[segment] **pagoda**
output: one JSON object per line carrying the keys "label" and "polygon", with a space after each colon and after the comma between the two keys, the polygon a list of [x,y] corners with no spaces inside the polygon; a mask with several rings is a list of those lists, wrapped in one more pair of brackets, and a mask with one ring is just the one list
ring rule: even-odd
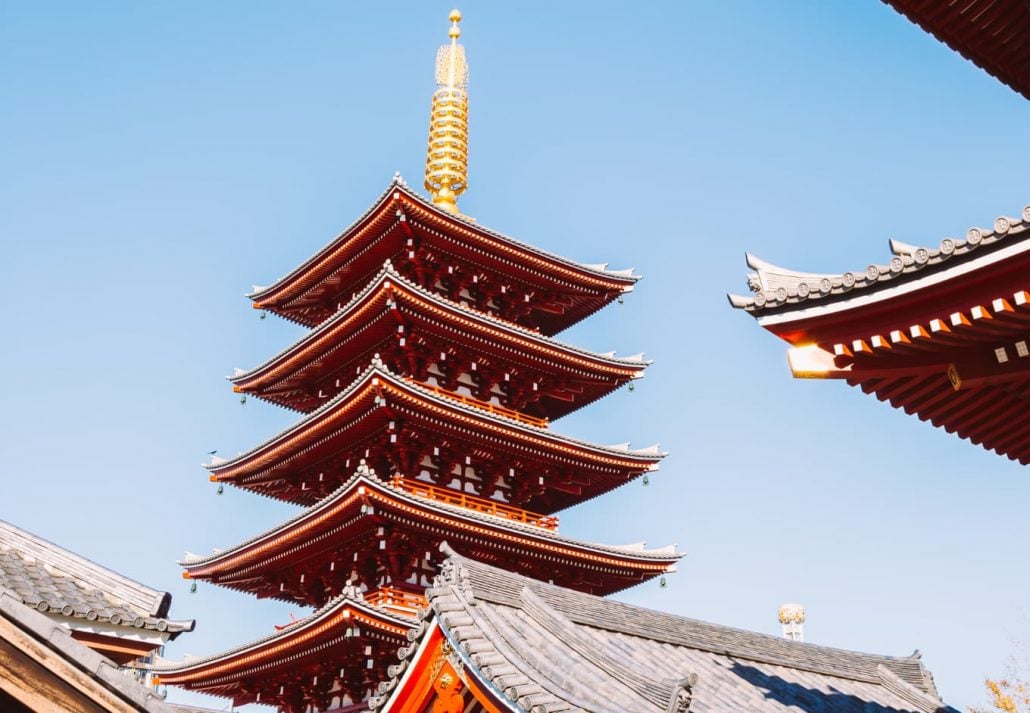
{"label": "pagoda", "polygon": [[460,12],[450,14],[450,42],[438,50],[424,185],[432,197],[424,198],[397,176],[364,215],[301,265],[272,285],[250,293],[253,307],[311,328],[303,338],[257,367],[232,375],[233,390],[301,413],[300,421],[233,459],[216,459],[208,466],[211,480],[305,507],[297,516],[241,544],[181,562],[187,578],[315,608],[315,613],[260,640],[220,654],[160,668],[161,682],[232,699],[232,704],[266,703],[286,712],[362,709],[391,670],[443,561],[441,548],[520,576],[601,597],[674,570],[676,547],[610,546],[578,540],[559,533],[557,512],[656,470],[664,454],[656,447],[635,450],[586,442],[552,431],[551,422],[641,377],[648,364],[641,356],[620,357],[583,350],[553,336],[632,290],[637,278],[630,270],[616,271],[559,257],[486,228],[458,210],[457,200],[467,187],[468,71],[459,28]]}

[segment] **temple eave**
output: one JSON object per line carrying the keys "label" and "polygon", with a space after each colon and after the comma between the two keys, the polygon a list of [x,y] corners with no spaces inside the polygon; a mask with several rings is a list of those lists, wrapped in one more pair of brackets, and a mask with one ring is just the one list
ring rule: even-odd
{"label": "temple eave", "polygon": [[[258,309],[267,309],[294,321],[313,327],[333,313],[336,303],[324,304],[352,284],[361,284],[369,278],[368,261],[385,259],[401,252],[417,238],[444,243],[444,248],[455,250],[484,267],[525,281],[539,288],[564,284],[571,294],[582,293],[569,304],[571,310],[556,318],[545,318],[546,332],[552,334],[587,316],[630,289],[639,277],[620,272],[604,270],[569,261],[455,217],[433,205],[400,183],[395,183],[365,215],[309,260],[271,286],[250,295]],[[375,250],[363,250],[391,229],[396,231],[390,246],[382,245]],[[365,267],[351,268],[345,285],[340,272],[356,255]],[[472,251],[466,245],[476,245]]]}
{"label": "temple eave", "polygon": [[[487,559],[497,559],[496,550],[508,552],[509,566],[520,567],[538,577],[554,570],[553,560],[566,561],[584,577],[584,590],[610,593],[671,570],[681,555],[670,548],[654,550],[596,545],[558,536],[549,522],[530,520],[523,522],[511,518],[527,517],[514,511],[495,514],[472,508],[490,506],[482,500],[461,505],[411,493],[405,483],[387,484],[368,475],[359,475],[333,496],[295,518],[252,540],[207,558],[182,562],[190,579],[200,579],[266,596],[316,605],[352,580],[355,568],[364,571],[363,579],[370,588],[378,585],[372,578],[387,577],[399,584],[423,571],[432,572],[432,563],[421,561],[421,553],[431,551],[446,539],[455,547]],[[398,546],[404,561],[395,560]]]}

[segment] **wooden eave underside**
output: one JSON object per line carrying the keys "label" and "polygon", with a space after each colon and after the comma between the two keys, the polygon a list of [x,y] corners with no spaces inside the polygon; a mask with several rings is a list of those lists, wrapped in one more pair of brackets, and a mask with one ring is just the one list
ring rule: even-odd
{"label": "wooden eave underside", "polygon": [[799,374],[819,378],[840,378],[891,405],[958,436],[1025,465],[1030,463],[1030,291],[1020,290],[915,324],[900,321],[876,333],[862,332],[845,341],[819,344],[819,349],[834,361],[825,373]]}
{"label": "wooden eave underside", "polygon": [[647,364],[611,358],[576,349],[454,303],[414,286],[387,266],[358,299],[290,347],[257,368],[232,379],[238,391],[246,392],[289,408],[309,412],[322,403],[320,385],[342,374],[348,381],[357,370],[363,370],[377,351],[402,348],[396,345],[402,339],[430,336],[438,339],[437,352],[458,344],[509,372],[541,373],[571,383],[579,393],[560,398],[546,398],[528,409],[533,415],[557,418],[603,396],[633,378],[639,378]]}
{"label": "wooden eave underside", "polygon": [[269,489],[269,484],[286,488],[299,470],[312,467],[342,452],[358,449],[383,432],[404,419],[406,433],[413,433],[415,425],[436,435],[459,440],[476,459],[498,458],[501,454],[538,463],[548,463],[575,470],[579,474],[581,491],[564,497],[555,493],[550,509],[532,506],[546,514],[586,497],[594,497],[656,467],[663,455],[656,452],[627,451],[585,443],[476,408],[434,393],[395,376],[379,366],[368,369],[344,392],[297,424],[249,452],[227,462],[209,466],[213,479],[306,505],[318,500],[301,492],[283,494]]}
{"label": "wooden eave underside", "polygon": [[1024,0],[883,0],[889,5],[954,50],[1025,97],[1030,100],[1030,22],[1030,8]]}
{"label": "wooden eave underside", "polygon": [[[373,685],[395,658],[397,648],[405,641],[410,622],[391,616],[363,603],[342,598],[312,615],[271,636],[244,645],[230,651],[182,664],[155,670],[161,683],[233,699],[236,706],[255,702],[256,683],[267,693],[283,686],[293,690],[301,680],[309,682],[314,675],[344,668],[359,675],[365,670],[370,678],[362,685]],[[277,705],[273,696],[264,695],[260,703]],[[368,646],[372,647],[371,656],[365,652]],[[368,660],[374,661],[371,670],[367,665]]]}
{"label": "wooden eave underside", "polygon": [[[189,577],[264,596],[289,600],[302,599],[300,581],[286,585],[273,573],[292,567],[313,572],[329,572],[331,563],[339,563],[336,573],[344,583],[352,563],[391,549],[378,533],[387,524],[393,535],[417,553],[435,550],[442,541],[478,560],[525,569],[528,576],[553,578],[557,584],[607,595],[669,571],[681,555],[669,549],[657,551],[633,550],[581,542],[560,536],[542,528],[515,525],[511,521],[412,496],[382,482],[366,477],[356,477],[332,496],[292,520],[249,541],[201,561],[182,563]],[[281,582],[280,591],[269,583]],[[354,557],[355,547],[365,550]]]}
{"label": "wooden eave underside", "polygon": [[416,238],[432,245],[434,251],[473,264],[497,277],[525,286],[532,291],[559,291],[569,301],[563,314],[536,313],[540,329],[550,336],[592,313],[631,288],[637,278],[592,269],[540,251],[440,211],[401,185],[395,183],[366,214],[331,243],[274,285],[251,295],[257,308],[270,310],[288,319],[313,327],[336,311],[336,304],[362,288],[385,261],[408,255],[408,239]]}

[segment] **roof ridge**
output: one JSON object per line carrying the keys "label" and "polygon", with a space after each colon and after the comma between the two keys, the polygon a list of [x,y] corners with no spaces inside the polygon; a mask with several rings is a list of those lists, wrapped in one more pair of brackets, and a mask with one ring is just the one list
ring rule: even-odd
{"label": "roof ridge", "polygon": [[839,273],[807,273],[779,267],[746,253],[746,263],[754,272],[748,274],[748,286],[754,294],[753,298],[729,293],[728,297],[732,307],[752,312],[760,312],[778,308],[799,309],[800,305],[821,304],[827,299],[859,291],[867,291],[901,280],[906,280],[947,268],[951,263],[990,253],[996,248],[1030,238],[1030,205],[1026,205],[1018,218],[1000,216],[995,219],[991,228],[971,227],[963,240],[945,236],[936,247],[921,247],[890,239],[889,244],[892,256],[887,264],[872,263],[862,270]]}
{"label": "roof ridge", "polygon": [[619,555],[641,559],[663,560],[683,557],[682,553],[676,552],[674,545],[648,550],[635,546],[606,545],[568,537],[557,532],[503,517],[473,510],[441,501],[436,501],[414,495],[381,479],[373,470],[362,463],[350,478],[316,503],[275,526],[235,545],[208,555],[185,558],[177,562],[181,566],[195,566],[207,564],[222,558],[232,556],[248,546],[269,538],[321,512],[343,498],[357,486],[364,485],[385,490],[394,496],[416,505],[457,516],[470,518],[509,527],[524,535],[541,539],[562,542],[568,545],[611,555]]}
{"label": "roof ridge", "polygon": [[366,602],[361,594],[356,598],[348,593],[343,593],[331,599],[324,605],[305,617],[297,620],[271,634],[259,638],[230,649],[187,661],[163,663],[152,668],[154,672],[159,674],[171,671],[176,672],[229,657],[255,647],[261,646],[277,639],[286,637],[298,630],[312,625],[339,610],[352,606],[388,620],[402,626],[409,627],[413,624],[411,620],[397,616]]}
{"label": "roof ridge", "polygon": [[520,421],[512,417],[468,405],[452,398],[441,396],[413,381],[407,380],[395,374],[378,359],[373,358],[372,362],[356,379],[338,394],[314,410],[306,414],[298,421],[268,438],[252,448],[229,459],[204,465],[209,470],[220,469],[235,464],[292,433],[297,432],[315,421],[325,412],[345,401],[365,383],[373,373],[390,381],[396,386],[413,389],[424,397],[452,408],[488,419],[498,420],[506,426],[606,453],[638,458],[650,456],[665,458],[666,453],[654,450],[653,446],[642,450],[614,449]]}
{"label": "roof ridge", "polygon": [[604,362],[630,367],[645,367],[651,363],[641,358],[617,357],[612,354],[597,352],[561,341],[519,324],[502,319],[491,314],[452,300],[424,288],[412,282],[398,272],[390,260],[386,260],[383,267],[372,279],[332,316],[322,322],[300,338],[262,363],[248,370],[243,370],[228,377],[230,381],[237,382],[271,366],[284,355],[297,349],[308,342],[312,342],[338,322],[346,318],[347,314],[364,299],[373,293],[385,288],[387,280],[393,279],[416,292],[419,296],[456,311],[467,312],[471,318],[481,320],[498,328],[506,329],[559,349],[565,349]]}
{"label": "roof ridge", "polygon": [[[119,598],[139,609],[144,615],[165,619],[171,598],[169,593],[156,590],[56,544],[5,521],[0,519],[0,546],[7,546],[20,552],[26,552],[38,560],[60,571],[64,576],[89,582],[91,577],[96,583],[120,585]],[[15,539],[21,544],[21,548],[16,546]]]}
{"label": "roof ridge", "polygon": [[[565,589],[534,580],[469,559],[455,553],[448,558],[453,561],[451,569],[461,568],[475,598],[515,607],[520,605],[518,591],[527,586],[546,603],[577,623],[593,627],[759,662],[792,667],[854,680],[878,683],[880,679],[875,666],[882,665],[910,684],[926,689],[925,670],[917,657],[894,657],[789,641],[773,636],[675,615]],[[601,613],[621,612],[622,616],[599,619]]]}
{"label": "roof ridge", "polygon": [[245,296],[256,301],[305,269],[314,264],[348,234],[375,213],[394,191],[399,191],[411,199],[422,208],[443,220],[457,220],[466,228],[513,245],[547,259],[556,261],[584,272],[616,280],[636,282],[641,276],[625,274],[626,270],[598,270],[590,266],[533,246],[499,232],[487,228],[464,217],[443,212],[410,187],[399,175],[395,175],[388,186],[366,211],[322,247],[292,270],[276,280],[270,285],[252,291]]}

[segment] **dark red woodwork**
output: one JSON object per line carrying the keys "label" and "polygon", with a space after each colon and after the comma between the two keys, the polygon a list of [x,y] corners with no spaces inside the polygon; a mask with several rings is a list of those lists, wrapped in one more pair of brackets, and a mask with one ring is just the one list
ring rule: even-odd
{"label": "dark red woodwork", "polygon": [[883,0],[888,4],[969,60],[1030,100],[1030,8],[1025,0]]}
{"label": "dark red woodwork", "polygon": [[303,264],[274,285],[252,294],[256,306],[312,328],[331,316],[369,283],[388,259],[403,276],[456,302],[465,301],[496,316],[553,335],[592,313],[630,289],[638,278],[585,266],[539,250],[442,211],[401,184],[394,184],[362,218]]}

